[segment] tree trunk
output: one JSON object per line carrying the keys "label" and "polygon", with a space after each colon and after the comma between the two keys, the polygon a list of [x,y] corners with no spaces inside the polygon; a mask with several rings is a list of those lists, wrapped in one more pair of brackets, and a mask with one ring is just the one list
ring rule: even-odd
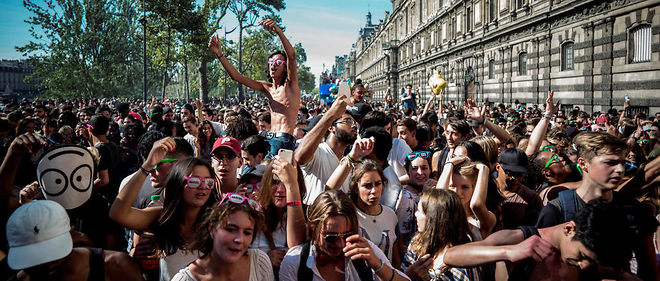
{"label": "tree trunk", "polygon": [[165,99],[165,94],[168,81],[168,72],[167,74],[169,64],[171,44],[171,28],[169,24],[168,25],[168,38],[166,55],[164,67],[163,71],[162,90],[162,96],[163,102]]}
{"label": "tree trunk", "polygon": [[188,61],[186,57],[184,60],[184,89],[186,100],[186,102],[190,102],[189,82],[188,73]]}
{"label": "tree trunk", "polygon": [[[239,42],[238,57],[238,68],[239,72],[243,73],[244,71],[243,67],[242,66],[242,52],[243,54],[242,41],[243,28],[242,24],[239,24],[239,39],[238,44]],[[238,97],[240,103],[244,100],[243,85],[237,82],[238,88]]]}
{"label": "tree trunk", "polygon": [[208,86],[207,67],[208,61],[207,63],[207,58],[202,58],[200,62],[200,65],[198,69],[199,73],[199,78],[200,84],[199,91],[200,97],[203,103],[207,103],[209,98],[208,95]]}

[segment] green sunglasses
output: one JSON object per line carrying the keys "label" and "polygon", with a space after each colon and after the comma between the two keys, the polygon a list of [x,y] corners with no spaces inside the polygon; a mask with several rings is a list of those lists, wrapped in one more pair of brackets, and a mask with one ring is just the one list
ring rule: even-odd
{"label": "green sunglasses", "polygon": [[546,164],[545,163],[544,169],[548,168],[553,162],[557,162],[560,163],[561,161],[558,154],[554,154]]}
{"label": "green sunglasses", "polygon": [[178,158],[165,158],[161,160],[160,163],[155,165],[153,169],[154,169],[154,170],[158,168],[158,165],[162,164],[163,163],[171,163],[175,162],[179,160]]}
{"label": "green sunglasses", "polygon": [[547,145],[542,147],[538,150],[541,151],[551,151],[556,149],[554,145]]}

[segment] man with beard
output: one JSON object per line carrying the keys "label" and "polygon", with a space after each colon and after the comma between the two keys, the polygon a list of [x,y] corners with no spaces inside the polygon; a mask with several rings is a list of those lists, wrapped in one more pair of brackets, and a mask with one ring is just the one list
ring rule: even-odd
{"label": "man with beard", "polygon": [[233,80],[264,94],[268,100],[271,110],[271,132],[268,132],[267,137],[270,144],[270,156],[276,155],[280,149],[295,149],[296,140],[293,134],[300,104],[301,92],[298,83],[296,56],[294,49],[282,31],[272,19],[266,19],[259,23],[265,30],[276,32],[284,48],[284,52],[278,51],[270,55],[268,59],[267,77],[269,81],[255,81],[240,73],[231,64],[228,59],[224,56],[219,38],[217,34],[212,37],[209,43],[209,47],[216,55],[224,68]]}
{"label": "man with beard", "polygon": [[[306,196],[302,199],[305,204],[310,205],[318,195],[325,191],[325,185],[335,169],[338,167],[346,149],[349,145],[353,144],[357,137],[357,123],[349,112],[346,111],[346,100],[345,96],[338,97],[329,110],[308,133],[301,141],[295,152],[296,162],[301,166],[307,190]],[[347,178],[340,187],[345,192],[349,191],[349,181]],[[328,134],[323,143],[323,136]]]}
{"label": "man with beard", "polygon": [[505,200],[501,203],[503,227],[505,229],[513,229],[525,225],[534,225],[543,206],[540,198],[536,193],[522,184],[523,178],[528,172],[527,166],[528,162],[527,155],[521,150],[514,148],[507,148],[500,153],[496,166],[498,187]]}

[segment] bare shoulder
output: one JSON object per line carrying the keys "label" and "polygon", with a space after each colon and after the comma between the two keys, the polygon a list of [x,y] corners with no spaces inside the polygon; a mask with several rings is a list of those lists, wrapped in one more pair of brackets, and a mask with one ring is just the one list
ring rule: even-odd
{"label": "bare shoulder", "polygon": [[107,280],[143,280],[139,267],[136,261],[126,253],[118,252],[116,251],[104,250],[105,274]]}

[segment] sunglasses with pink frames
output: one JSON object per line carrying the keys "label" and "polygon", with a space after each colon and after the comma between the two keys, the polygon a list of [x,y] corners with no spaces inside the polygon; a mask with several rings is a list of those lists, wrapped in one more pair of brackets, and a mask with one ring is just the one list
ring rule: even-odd
{"label": "sunglasses with pink frames", "polygon": [[188,176],[184,178],[187,182],[186,188],[187,187],[193,189],[203,189],[212,190],[215,186],[216,182],[216,178],[209,178],[193,176]]}
{"label": "sunglasses with pink frames", "polygon": [[225,201],[236,204],[242,204],[246,201],[247,201],[249,206],[253,209],[258,212],[261,211],[262,207],[258,202],[252,199],[251,199],[239,194],[230,192],[230,193],[225,194],[224,196],[218,205],[218,206],[222,205]]}
{"label": "sunglasses with pink frames", "polygon": [[286,61],[281,59],[277,59],[269,58],[268,61],[269,64],[276,64],[274,65],[280,66],[284,64],[285,66],[286,62]]}

